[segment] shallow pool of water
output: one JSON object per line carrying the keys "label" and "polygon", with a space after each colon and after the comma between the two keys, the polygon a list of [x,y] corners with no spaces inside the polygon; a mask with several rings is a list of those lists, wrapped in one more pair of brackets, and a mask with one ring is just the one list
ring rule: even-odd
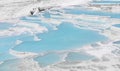
{"label": "shallow pool of water", "polygon": [[81,52],[71,52],[71,54],[70,52],[66,58],[66,61],[73,62],[82,61],[91,60],[93,57],[94,59],[94,57],[85,53]]}
{"label": "shallow pool of water", "polygon": [[11,55],[11,54],[8,53],[10,52],[6,53],[8,52],[4,53],[1,53],[0,56],[0,61],[6,61],[7,60],[16,58],[16,57]]}
{"label": "shallow pool of water", "polygon": [[119,28],[120,28],[120,24],[115,24],[117,25],[112,25]]}
{"label": "shallow pool of water", "polygon": [[[98,41],[105,41],[107,38],[101,35],[97,32],[90,30],[81,29],[77,28],[71,24],[69,23],[65,23],[61,24],[59,27],[58,25],[58,30],[54,30],[46,33],[36,35],[43,40],[39,41],[31,41],[25,42],[21,44],[14,47],[13,49],[19,51],[37,52],[43,52],[52,51],[67,50],[78,48],[84,45],[90,44]],[[90,37],[95,37],[93,38]]]}
{"label": "shallow pool of water", "polygon": [[80,15],[80,14],[91,15],[103,16],[107,16],[113,18],[120,18],[120,14],[118,13],[119,14],[115,13],[105,12],[100,11],[96,11],[84,9],[80,8],[82,9],[74,9],[76,8],[72,9],[66,9],[65,7],[65,13],[69,14],[73,14]]}
{"label": "shallow pool of water", "polygon": [[43,56],[39,56],[35,58],[33,59],[38,62],[41,67],[43,67],[56,63],[60,61],[61,59],[59,54],[51,53],[52,54],[48,54]]}
{"label": "shallow pool of water", "polygon": [[13,24],[2,22],[0,22],[0,30],[4,30],[8,29],[13,26]]}

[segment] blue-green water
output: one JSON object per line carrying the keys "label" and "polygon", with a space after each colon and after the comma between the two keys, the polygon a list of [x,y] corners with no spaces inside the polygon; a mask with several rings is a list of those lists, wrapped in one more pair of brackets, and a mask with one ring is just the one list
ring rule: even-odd
{"label": "blue-green water", "polygon": [[21,35],[22,36],[18,36],[4,37],[0,38],[0,50],[1,52],[0,53],[4,52],[2,53],[7,52],[8,52],[10,48],[14,47],[17,40],[26,41],[33,41],[33,36]]}
{"label": "blue-green water", "polygon": [[113,18],[120,18],[120,14],[118,13],[119,14],[115,13],[105,12],[99,11],[95,11],[83,9],[65,9],[66,11],[66,13],[71,14],[81,15],[80,14],[90,15],[103,16],[107,16]]}
{"label": "blue-green water", "polygon": [[89,60],[95,57],[89,55],[85,53],[80,52],[82,53],[75,52],[71,52],[71,54],[70,52],[66,58],[66,61],[72,62],[76,61],[80,61]]}
{"label": "blue-green water", "polygon": [[9,59],[13,59],[17,57],[13,56],[6,52],[7,53],[1,53],[0,56],[0,61],[5,61]]}
{"label": "blue-green water", "polygon": [[8,29],[14,25],[12,24],[7,23],[3,22],[0,22],[0,30],[3,30]]}
{"label": "blue-green water", "polygon": [[120,28],[120,24],[115,24],[117,25],[112,25],[119,28]]}
{"label": "blue-green water", "polygon": [[15,46],[16,46],[16,41],[19,40],[24,41],[22,42],[29,41],[33,41],[33,36],[23,35],[19,36],[15,36],[7,37],[1,37],[0,40],[0,61],[4,61],[10,59],[14,59],[15,57],[10,54],[9,55],[9,50]]}
{"label": "blue-green water", "polygon": [[[62,50],[68,50],[77,48],[82,46],[85,45],[99,41],[103,41],[107,39],[107,38],[99,34],[97,34],[99,33],[91,30],[85,30],[77,28],[71,24],[69,23],[65,23],[61,24],[58,28],[58,30],[51,31],[43,34],[38,34],[37,36],[41,38],[43,40],[39,41],[33,41],[25,42],[19,45],[18,45],[12,49],[19,51],[37,52],[55,51]],[[93,37],[95,38],[90,38]]]}
{"label": "blue-green water", "polygon": [[36,61],[40,64],[41,67],[45,67],[45,66],[53,64],[60,61],[61,59],[60,55],[58,54],[53,53],[49,54],[43,56],[39,56],[33,59]]}

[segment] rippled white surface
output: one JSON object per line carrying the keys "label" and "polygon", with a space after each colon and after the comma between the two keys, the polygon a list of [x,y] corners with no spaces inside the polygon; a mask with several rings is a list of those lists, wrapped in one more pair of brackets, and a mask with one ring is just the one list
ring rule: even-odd
{"label": "rippled white surface", "polygon": [[[69,1],[69,3],[63,3],[65,7],[58,7],[59,4],[56,4],[56,1],[54,0],[54,2],[48,1],[44,1],[46,2],[50,2],[50,4],[46,6],[56,6],[54,7],[41,13],[37,13],[33,16],[26,16],[18,18],[15,18],[11,20],[3,20],[3,18],[6,19],[11,16],[10,15],[2,18],[0,18],[0,22],[1,26],[0,31],[0,61],[0,71],[10,71],[8,70],[17,71],[44,71],[49,70],[56,71],[68,71],[73,70],[80,71],[78,70],[91,71],[93,70],[98,71],[118,71],[120,70],[119,65],[120,67],[120,43],[119,45],[120,37],[120,30],[119,26],[120,22],[120,13],[114,13],[110,12],[98,11],[81,6],[80,5],[68,6],[66,5],[74,4],[78,4],[77,2],[78,0],[74,1],[74,3]],[[27,8],[32,6],[37,7],[35,5],[31,5],[26,7],[20,12],[16,12],[16,13],[21,16],[25,14],[22,12],[29,13],[24,11],[26,10],[31,10]],[[27,0],[26,0],[26,3],[29,3],[33,2],[32,0],[27,2]],[[11,4],[7,4],[8,3],[4,1],[5,5],[6,6]],[[42,53],[41,49],[46,51]],[[52,51],[50,50],[55,50],[53,49],[57,49],[57,51]],[[80,46],[81,45],[84,41],[84,45]],[[75,46],[73,45],[78,45],[76,49]],[[21,4],[25,3],[25,2],[20,2]],[[74,48],[70,49],[72,45]],[[87,2],[81,1],[83,3],[82,4]],[[19,0],[15,1],[19,3]],[[14,9],[14,6],[10,8]],[[67,47],[67,50],[65,50],[65,47]],[[42,47],[46,47],[47,48],[42,48]],[[78,41],[81,40],[83,41]],[[86,43],[87,40],[87,45]],[[10,67],[12,66],[13,68]]]}

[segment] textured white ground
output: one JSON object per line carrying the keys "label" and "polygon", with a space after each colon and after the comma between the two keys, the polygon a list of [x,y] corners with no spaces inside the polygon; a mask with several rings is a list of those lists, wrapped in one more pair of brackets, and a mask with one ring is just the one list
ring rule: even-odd
{"label": "textured white ground", "polygon": [[[89,29],[97,31],[101,34],[108,37],[109,39],[108,41],[104,42],[97,42],[94,44],[98,46],[89,45],[83,46],[83,48],[70,51],[71,52],[79,52],[83,51],[87,53],[96,57],[96,59],[91,60],[87,61],[73,62],[65,62],[65,61],[51,65],[47,66],[48,67],[41,68],[37,62],[32,59],[33,57],[37,55],[36,53],[24,52],[19,52],[12,50],[10,50],[10,54],[22,59],[21,60],[17,65],[18,66],[13,66],[18,68],[18,70],[16,71],[119,71],[120,69],[120,45],[118,44],[113,44],[113,42],[118,41],[120,41],[120,28],[118,28],[111,25],[113,25],[117,23],[120,23],[120,19],[111,18],[104,16],[100,16],[82,15],[75,15],[71,14],[59,13],[63,16],[59,17],[54,15],[51,15],[53,18],[48,19],[43,17],[41,18],[30,18],[32,19],[40,19],[44,22],[49,23],[53,23],[55,29],[57,29],[56,26],[57,26],[62,22],[70,22],[77,26],[76,27],[84,29]],[[0,0],[0,22],[7,21],[13,23],[18,23],[15,25],[19,25],[24,27],[20,27],[8,28],[10,29],[0,31],[0,36],[15,36],[23,34],[28,34],[28,33],[35,36],[35,41],[36,40],[41,40],[34,35],[38,33],[42,33],[48,31],[47,28],[41,26],[33,23],[30,23],[24,22],[18,19],[15,19],[18,17],[25,16],[30,14],[29,11],[37,7],[42,7],[61,6],[67,6],[73,4],[87,4],[85,3],[89,1],[88,0],[82,1],[84,0],[62,0],[58,2],[58,0],[48,0],[44,1],[38,0],[10,0],[4,1],[6,0]],[[90,21],[94,19],[94,21],[103,22],[103,24],[92,23],[88,22],[75,20],[78,19],[86,20]],[[19,40],[18,40],[16,41],[16,45],[17,45],[23,42]],[[64,18],[64,20],[59,20],[53,19],[54,17],[57,18]],[[50,13],[56,13],[51,11],[50,11]],[[118,9],[118,8],[114,10],[117,11]],[[31,17],[27,17],[29,18]],[[2,64],[1,62],[0,64]],[[69,2],[71,3],[68,3]],[[19,30],[20,29],[22,30]]]}
{"label": "textured white ground", "polygon": [[0,0],[0,21],[1,21],[5,19],[9,19],[23,16],[30,15],[30,10],[34,9],[32,8],[41,7],[45,7],[60,6],[66,6],[70,5],[83,4],[87,4],[85,3],[91,1],[89,0],[84,0],[86,1],[80,0],[58,0],[60,1],[56,0]]}
{"label": "textured white ground", "polygon": [[[38,54],[26,52],[19,52],[12,50],[9,52],[13,55],[18,57],[19,58],[24,58],[17,67],[18,67],[18,69],[25,71],[58,71],[119,71],[120,69],[120,53],[119,44],[113,44],[113,42],[118,41],[120,41],[120,28],[118,28],[111,25],[113,25],[117,23],[120,23],[120,19],[110,18],[106,16],[98,16],[84,15],[80,15],[66,14],[63,13],[61,17],[55,16],[53,15],[52,17],[60,18],[64,18],[64,20],[57,20],[52,18],[50,19],[45,18],[41,18],[41,20],[47,23],[52,23],[56,26],[65,21],[73,23],[76,27],[84,29],[89,29],[97,31],[101,34],[109,38],[109,40],[104,42],[96,42],[95,44],[91,45],[87,45],[82,47],[82,48],[69,51],[70,52],[85,52],[91,55],[96,57],[96,59],[89,60],[89,61],[71,62],[65,62],[64,57],[62,62],[47,66],[48,67],[41,68],[37,62],[31,59],[33,57],[37,55]],[[94,19],[94,21],[102,22],[104,22],[100,24],[96,23],[92,23],[83,21],[76,21],[76,19],[78,19],[89,20],[89,21]],[[33,19],[38,19],[36,18],[30,18]],[[52,11],[49,12],[53,13]],[[111,29],[106,29],[109,28]],[[58,52],[61,53],[63,52]],[[53,21],[54,19],[54,23]]]}

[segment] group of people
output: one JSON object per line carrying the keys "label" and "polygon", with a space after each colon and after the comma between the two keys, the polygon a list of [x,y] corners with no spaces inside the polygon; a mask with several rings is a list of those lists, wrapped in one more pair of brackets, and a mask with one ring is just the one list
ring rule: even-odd
{"label": "group of people", "polygon": [[37,12],[41,12],[46,10],[43,8],[37,7],[39,8],[32,8],[34,9],[30,11],[30,15],[34,15],[36,11]]}

